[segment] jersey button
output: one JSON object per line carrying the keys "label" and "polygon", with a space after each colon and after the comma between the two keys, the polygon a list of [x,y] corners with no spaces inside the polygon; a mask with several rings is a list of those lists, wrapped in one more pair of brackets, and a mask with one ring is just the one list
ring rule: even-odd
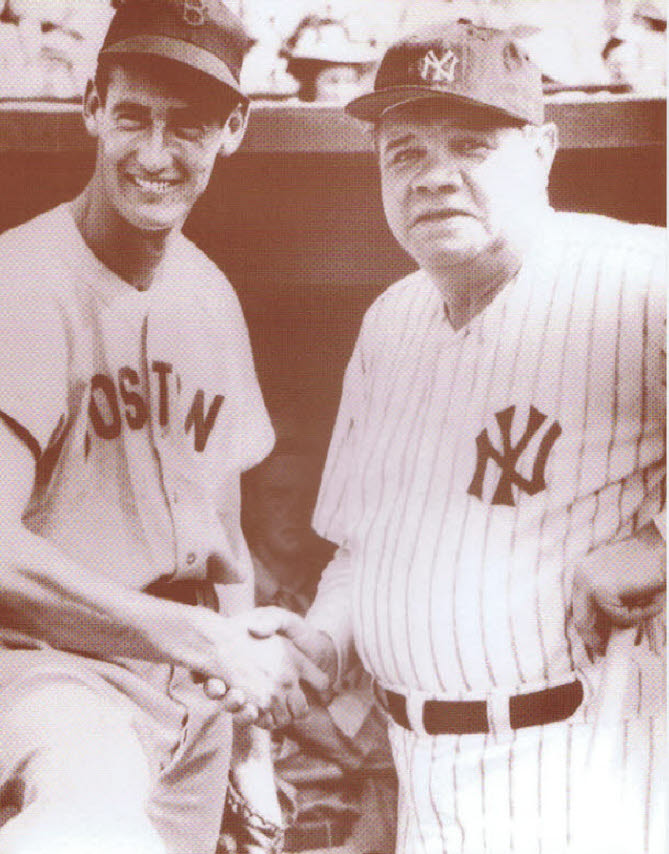
{"label": "jersey button", "polygon": [[190,565],[194,564],[196,560],[196,554],[193,552],[188,552],[186,558],[186,562],[189,566]]}

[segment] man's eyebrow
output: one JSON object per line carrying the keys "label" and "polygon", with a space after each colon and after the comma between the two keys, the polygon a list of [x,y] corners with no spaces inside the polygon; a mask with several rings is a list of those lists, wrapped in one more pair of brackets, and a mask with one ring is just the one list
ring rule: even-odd
{"label": "man's eyebrow", "polygon": [[113,112],[127,111],[131,111],[140,112],[144,111],[148,109],[142,105],[130,100],[124,100],[126,101],[121,101],[114,105]]}
{"label": "man's eyebrow", "polygon": [[408,133],[400,137],[390,140],[387,144],[383,145],[384,152],[390,152],[405,145],[413,140],[413,134]]}

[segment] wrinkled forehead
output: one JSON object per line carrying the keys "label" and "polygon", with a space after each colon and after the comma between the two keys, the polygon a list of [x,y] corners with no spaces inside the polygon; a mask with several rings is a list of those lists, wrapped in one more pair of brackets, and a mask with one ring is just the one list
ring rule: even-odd
{"label": "wrinkled forehead", "polygon": [[486,133],[496,133],[501,131],[521,128],[522,124],[502,115],[494,110],[450,99],[424,99],[400,105],[386,111],[377,122],[376,129],[377,138],[382,139],[424,129],[456,129]]}

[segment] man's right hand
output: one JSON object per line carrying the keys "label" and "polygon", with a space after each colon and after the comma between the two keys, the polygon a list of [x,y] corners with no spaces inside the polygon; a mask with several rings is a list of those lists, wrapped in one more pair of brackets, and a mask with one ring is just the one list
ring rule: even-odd
{"label": "man's right hand", "polygon": [[248,630],[254,638],[269,638],[275,634],[287,638],[295,648],[313,663],[319,671],[327,675],[329,688],[336,679],[338,666],[336,649],[332,638],[325,632],[316,628],[306,619],[292,612],[278,607],[269,607],[257,608],[248,615]]}
{"label": "man's right hand", "polygon": [[318,692],[327,690],[330,677],[287,639],[272,632],[259,636],[252,632],[249,623],[255,612],[250,612],[226,619],[210,611],[197,609],[197,628],[206,632],[214,653],[212,659],[199,669],[206,678],[205,689],[209,696],[221,700],[223,709],[239,715],[248,722],[255,722],[264,727],[281,727],[305,715],[309,704],[299,684],[302,679]]}

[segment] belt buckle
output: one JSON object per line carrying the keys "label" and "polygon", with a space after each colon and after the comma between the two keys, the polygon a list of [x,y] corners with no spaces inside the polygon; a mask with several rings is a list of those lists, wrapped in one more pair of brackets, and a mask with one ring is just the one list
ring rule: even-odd
{"label": "belt buckle", "polygon": [[492,735],[497,738],[511,735],[513,731],[510,719],[510,698],[508,694],[504,694],[500,692],[494,692],[488,696],[486,703],[489,730]]}

